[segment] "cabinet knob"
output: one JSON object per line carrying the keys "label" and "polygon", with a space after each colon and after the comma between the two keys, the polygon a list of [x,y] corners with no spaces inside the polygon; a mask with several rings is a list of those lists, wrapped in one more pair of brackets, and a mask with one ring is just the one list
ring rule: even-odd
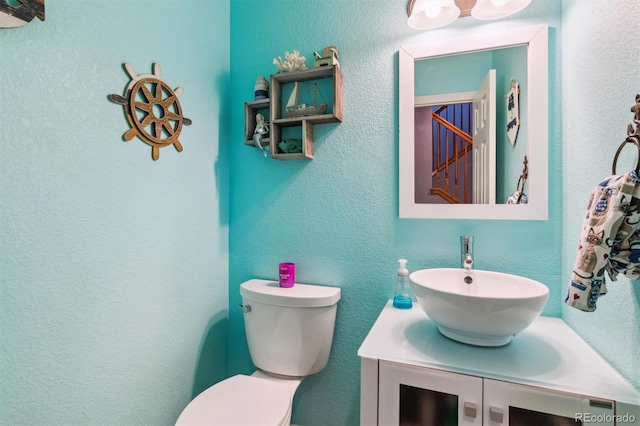
{"label": "cabinet knob", "polygon": [[476,418],[477,414],[477,409],[476,404],[468,402],[465,402],[463,406],[464,408],[464,417],[475,418]]}
{"label": "cabinet knob", "polygon": [[503,421],[503,410],[499,408],[491,406],[489,410],[489,420],[493,422],[500,423],[504,422]]}

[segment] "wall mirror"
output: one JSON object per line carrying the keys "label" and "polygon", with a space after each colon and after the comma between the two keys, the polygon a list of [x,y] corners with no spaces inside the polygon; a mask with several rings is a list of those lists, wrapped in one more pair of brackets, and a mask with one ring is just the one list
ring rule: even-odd
{"label": "wall mirror", "polygon": [[[546,25],[534,26],[403,46],[399,51],[399,213],[402,218],[546,220],[548,216],[548,29]],[[446,142],[437,142],[447,131],[434,117],[452,104],[451,114],[461,116],[450,121],[466,122],[470,129],[460,132],[464,139],[457,143],[457,136],[447,136]],[[520,126],[515,140],[507,134],[509,91],[514,86],[519,88]],[[506,204],[508,195],[523,187],[520,178],[526,166],[527,178],[523,189],[528,198],[527,204]],[[441,188],[445,179],[449,188],[456,182],[452,195],[444,194]],[[447,168],[446,176],[441,172]]]}

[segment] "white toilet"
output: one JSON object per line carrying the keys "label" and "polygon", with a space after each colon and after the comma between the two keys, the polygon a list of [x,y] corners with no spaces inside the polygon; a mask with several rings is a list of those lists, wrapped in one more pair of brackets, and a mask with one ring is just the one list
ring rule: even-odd
{"label": "white toilet", "polygon": [[200,425],[290,426],[293,397],[297,388],[305,376],[318,372],[326,366],[332,344],[337,304],[340,298],[340,288],[313,285],[297,284],[290,288],[280,288],[278,282],[256,279],[241,283],[240,289],[247,341],[252,360],[258,370],[250,376],[237,375],[222,381],[207,389],[190,402],[176,422],[176,426]]}

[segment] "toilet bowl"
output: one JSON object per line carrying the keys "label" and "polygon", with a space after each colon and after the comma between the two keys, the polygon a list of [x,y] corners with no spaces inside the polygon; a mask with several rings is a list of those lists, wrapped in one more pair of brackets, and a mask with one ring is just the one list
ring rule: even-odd
{"label": "toilet bowl", "polygon": [[280,288],[278,282],[254,279],[241,284],[240,290],[243,300],[244,319],[248,345],[252,360],[258,369],[251,376],[237,375],[222,381],[205,390],[189,403],[177,420],[176,426],[213,425],[264,426],[290,426],[294,394],[304,377],[321,371],[327,364],[333,336],[337,303],[340,298],[340,288],[300,284],[296,284],[290,288]]}
{"label": "toilet bowl", "polygon": [[264,377],[264,373],[259,371],[250,376],[237,375],[223,381],[207,389],[200,394],[185,408],[176,422],[176,426],[220,425],[255,426],[263,425],[288,426],[291,420],[292,404],[293,396],[300,380],[293,380],[291,386],[281,382],[271,380]]}

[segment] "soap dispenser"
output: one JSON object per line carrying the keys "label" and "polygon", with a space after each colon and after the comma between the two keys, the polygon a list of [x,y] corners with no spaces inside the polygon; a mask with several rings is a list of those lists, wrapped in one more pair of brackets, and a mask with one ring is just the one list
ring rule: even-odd
{"label": "soap dispenser", "polygon": [[409,278],[409,274],[406,267],[407,261],[406,259],[399,259],[399,268],[397,272],[397,278],[396,289],[393,301],[393,305],[395,308],[406,309],[412,308],[414,297]]}

